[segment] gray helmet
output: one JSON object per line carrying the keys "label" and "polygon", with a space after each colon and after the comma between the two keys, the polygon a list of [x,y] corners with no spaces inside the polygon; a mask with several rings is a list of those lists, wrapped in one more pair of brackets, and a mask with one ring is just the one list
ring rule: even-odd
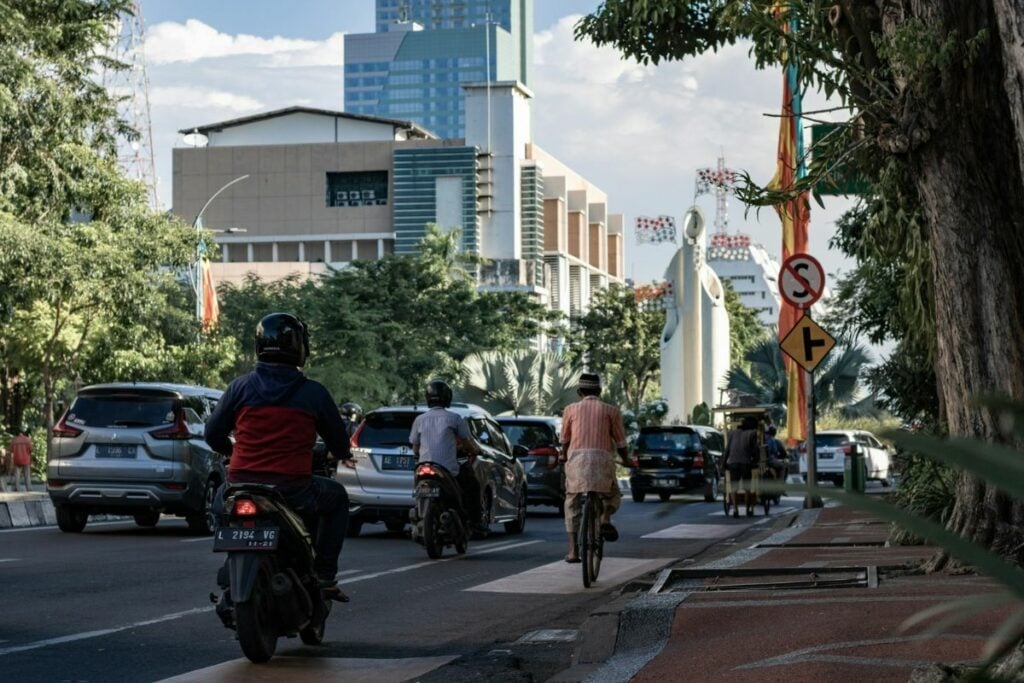
{"label": "gray helmet", "polygon": [[427,383],[425,394],[428,407],[450,407],[453,395],[452,390],[448,383],[442,379],[436,378]]}
{"label": "gray helmet", "polygon": [[353,402],[346,402],[339,407],[339,411],[343,417],[345,417],[354,423],[362,419],[363,412],[362,408],[357,404]]}

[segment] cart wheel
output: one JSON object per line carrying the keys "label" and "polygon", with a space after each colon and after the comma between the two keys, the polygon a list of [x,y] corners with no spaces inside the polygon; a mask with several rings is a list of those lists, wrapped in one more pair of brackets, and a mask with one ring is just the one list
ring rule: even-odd
{"label": "cart wheel", "polygon": [[764,514],[767,516],[769,513],[771,502],[770,497],[765,497],[763,501]]}

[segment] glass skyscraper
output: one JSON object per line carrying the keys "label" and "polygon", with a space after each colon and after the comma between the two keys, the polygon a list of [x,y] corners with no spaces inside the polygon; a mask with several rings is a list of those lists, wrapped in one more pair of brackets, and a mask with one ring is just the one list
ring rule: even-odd
{"label": "glass skyscraper", "polygon": [[517,81],[529,86],[532,56],[533,0],[376,0],[376,33],[345,36],[345,109],[349,112],[413,121],[443,138],[463,138],[465,130],[464,97],[461,85],[468,82],[499,81]]}

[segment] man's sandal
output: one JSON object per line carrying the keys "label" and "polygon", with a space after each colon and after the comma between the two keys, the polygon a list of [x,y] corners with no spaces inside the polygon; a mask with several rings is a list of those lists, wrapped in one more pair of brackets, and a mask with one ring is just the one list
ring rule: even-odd
{"label": "man's sandal", "polygon": [[581,560],[582,561],[580,557],[573,557],[568,555],[563,559],[567,563],[581,563]]}

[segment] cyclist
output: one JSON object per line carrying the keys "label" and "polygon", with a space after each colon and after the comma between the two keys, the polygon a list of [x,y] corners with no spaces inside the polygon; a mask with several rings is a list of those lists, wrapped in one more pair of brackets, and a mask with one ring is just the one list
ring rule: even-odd
{"label": "cyclist", "polygon": [[747,516],[753,515],[753,502],[750,488],[753,466],[757,462],[759,449],[757,427],[757,420],[751,416],[747,416],[742,419],[740,427],[729,433],[724,465],[730,476],[730,482],[733,497],[734,509],[733,516],[738,518],[738,494],[742,487],[745,494]]}
{"label": "cyclist", "polygon": [[409,441],[419,462],[430,462],[442,467],[454,476],[462,492],[463,508],[470,526],[476,535],[486,534],[487,529],[482,523],[480,486],[470,461],[460,463],[458,455],[460,450],[474,457],[480,453],[480,449],[473,440],[466,421],[459,415],[449,410],[452,400],[452,389],[443,379],[433,379],[427,384],[425,393],[428,410],[415,418],[411,428]]}
{"label": "cyclist", "polygon": [[621,505],[621,493],[618,486],[613,452],[617,452],[622,463],[629,468],[622,415],[618,408],[599,399],[602,390],[599,374],[585,373],[580,376],[577,393],[581,400],[566,407],[564,412],[561,438],[566,481],[565,517],[569,543],[569,551],[565,558],[566,563],[580,563],[577,539],[583,496],[590,491],[603,492],[604,503],[601,524],[601,535],[607,542],[618,540],[618,532],[611,522],[611,517]]}
{"label": "cyclist", "polygon": [[[336,584],[338,560],[346,533],[348,514],[348,497],[344,486],[335,480],[313,475],[313,451],[318,433],[328,448],[346,467],[354,468],[345,427],[332,398],[324,386],[305,377],[301,370],[309,356],[309,336],[305,322],[288,313],[274,313],[264,317],[257,326],[255,337],[257,361],[254,370],[232,381],[206,424],[205,439],[214,450],[229,457],[228,484],[245,482],[274,485],[297,514],[320,517],[315,543],[317,573],[322,587],[342,595]],[[224,486],[215,498],[216,512],[220,516]],[[234,431],[234,442],[228,437]]]}

